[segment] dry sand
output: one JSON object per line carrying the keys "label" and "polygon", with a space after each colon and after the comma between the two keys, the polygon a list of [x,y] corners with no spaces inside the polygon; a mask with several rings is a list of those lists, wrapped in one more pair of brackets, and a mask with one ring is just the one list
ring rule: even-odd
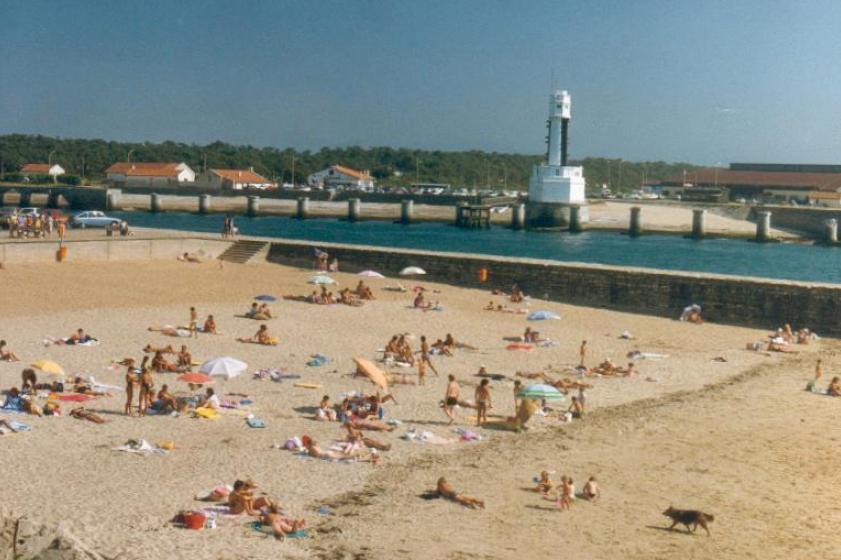
{"label": "dry sand", "polygon": [[[429,283],[446,310],[424,313],[410,308],[410,296],[380,290],[389,280],[371,282],[379,299],[360,308],[281,302],[268,328],[281,339],[275,348],[238,344],[233,337],[254,334],[258,323],[238,317],[256,294],[307,294],[310,272],[273,265],[185,264],[174,262],[134,263],[19,265],[0,271],[2,335],[26,362],[44,356],[108,384],[122,385],[123,372],[105,369],[111,359],[139,355],[142,345],[186,342],[197,359],[232,354],[255,368],[282,367],[324,387],[314,390],[250,379],[250,374],[216,384],[217,391],[252,394],[255,413],[267,422],[267,430],[248,429],[242,418],[231,414],[215,421],[165,417],[129,418],[122,416],[122,394],[90,404],[109,421],[100,426],[70,418],[17,418],[32,423],[33,431],[0,438],[4,448],[3,506],[49,523],[59,522],[94,549],[111,558],[273,558],[278,556],[336,558],[525,558],[829,558],[839,554],[841,543],[834,530],[841,518],[835,497],[839,482],[837,407],[841,402],[801,391],[819,353],[833,372],[838,344],[829,340],[802,348],[804,354],[767,356],[742,350],[746,342],[763,338],[762,331],[718,325],[691,325],[663,319],[532,300],[530,308],[557,310],[563,320],[537,323],[541,333],[560,342],[559,346],[526,353],[506,351],[504,337],[521,335],[527,323],[522,316],[482,311],[489,294]],[[480,349],[434,360],[442,374],[454,373],[470,397],[480,364],[499,374],[575,365],[581,338],[588,338],[590,364],[609,356],[620,362],[630,349],[669,354],[669,359],[638,362],[639,376],[625,379],[594,379],[586,419],[569,424],[538,418],[524,435],[482,429],[486,443],[437,446],[410,443],[399,438],[409,426],[453,436],[438,406],[446,380],[430,376],[425,387],[396,385],[397,405],[387,404],[387,416],[404,422],[395,432],[379,436],[393,445],[378,468],[365,463],[337,464],[298,457],[270,446],[306,432],[327,444],[341,433],[337,424],[314,422],[311,411],[322,395],[373,388],[350,375],[353,355],[371,357],[398,331],[441,338],[448,332]],[[244,521],[227,521],[217,529],[195,532],[173,528],[166,523],[177,511],[198,507],[192,496],[208,487],[249,475],[293,513],[309,518],[313,538],[280,543],[245,528]],[[523,487],[543,468],[574,477],[579,490],[588,475],[599,476],[605,495],[600,504],[577,503],[564,514]],[[189,305],[216,316],[222,336],[201,335],[197,342],[146,332],[149,325],[186,323]],[[659,513],[670,504],[715,513],[711,538],[664,531],[669,524]],[[458,489],[487,499],[486,511],[469,511],[447,502],[418,498],[442,474]],[[130,438],[174,441],[177,449],[166,456],[141,457],[110,450]],[[102,341],[98,347],[46,347],[40,343],[44,335],[67,336],[80,325]],[[513,411],[511,380],[492,383],[495,413],[505,415]],[[18,385],[22,364],[0,363],[0,388]],[[311,369],[304,362],[316,351],[334,359],[330,365]],[[156,380],[183,392],[188,389],[165,373]],[[319,516],[316,509],[330,503],[336,516]],[[343,285],[356,284],[353,275],[336,275]],[[472,424],[468,411],[461,411],[461,428]],[[632,342],[618,337],[626,328],[637,337]]]}

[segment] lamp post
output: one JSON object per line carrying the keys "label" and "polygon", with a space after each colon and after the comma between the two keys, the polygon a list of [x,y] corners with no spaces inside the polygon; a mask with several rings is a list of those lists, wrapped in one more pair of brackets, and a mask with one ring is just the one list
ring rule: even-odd
{"label": "lamp post", "polygon": [[131,156],[135,149],[130,149],[127,154],[127,162],[130,163],[131,163]]}
{"label": "lamp post", "polygon": [[294,190],[295,186],[295,161],[296,159],[294,154],[292,157],[291,176],[291,181],[292,187]]}
{"label": "lamp post", "polygon": [[51,175],[54,183],[57,182],[56,177],[55,175],[51,173],[51,169],[52,165],[51,166],[52,157],[56,150],[53,150],[49,152],[48,159],[48,174]]}

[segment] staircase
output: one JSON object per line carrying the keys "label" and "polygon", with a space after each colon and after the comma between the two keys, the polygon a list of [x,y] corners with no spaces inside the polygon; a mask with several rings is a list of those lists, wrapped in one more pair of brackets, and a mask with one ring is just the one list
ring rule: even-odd
{"label": "staircase", "polygon": [[235,242],[218,257],[219,260],[241,264],[245,264],[261,253],[265,256],[269,243],[262,241],[244,240],[240,240]]}

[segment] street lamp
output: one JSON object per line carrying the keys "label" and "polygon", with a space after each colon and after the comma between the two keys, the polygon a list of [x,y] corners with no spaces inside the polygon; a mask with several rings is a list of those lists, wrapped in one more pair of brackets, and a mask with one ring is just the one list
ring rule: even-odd
{"label": "street lamp", "polygon": [[127,162],[130,163],[131,163],[131,156],[135,149],[130,149],[127,154]]}
{"label": "street lamp", "polygon": [[294,190],[295,186],[295,162],[296,158],[293,154],[292,158],[291,175],[291,181],[292,187]]}

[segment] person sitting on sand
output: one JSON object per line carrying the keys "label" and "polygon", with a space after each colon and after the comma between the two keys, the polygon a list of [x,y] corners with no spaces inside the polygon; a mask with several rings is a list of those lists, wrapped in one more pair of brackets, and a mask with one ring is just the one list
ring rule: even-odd
{"label": "person sitting on sand", "polygon": [[22,381],[21,390],[25,393],[30,392],[34,393],[36,389],[37,385],[37,376],[34,369],[28,368],[24,368],[21,374]]}
{"label": "person sitting on sand", "polygon": [[595,372],[602,375],[616,375],[618,372],[618,367],[614,364],[610,358],[607,358],[594,369]]}
{"label": "person sitting on sand", "polygon": [[592,502],[596,502],[600,497],[600,489],[595,476],[591,476],[587,482],[582,489],[581,496],[582,498]]}
{"label": "person sitting on sand", "polygon": [[177,371],[177,365],[173,363],[168,362],[161,352],[155,352],[151,362],[151,369],[157,372],[173,372]]}
{"label": "person sitting on sand", "polygon": [[527,326],[522,338],[523,342],[530,343],[537,343],[539,340],[539,334],[537,331],[533,331],[530,327]]}
{"label": "person sitting on sand", "polygon": [[283,539],[288,535],[307,528],[307,524],[305,519],[293,519],[283,515],[280,507],[276,504],[272,504],[267,507],[266,513],[262,514],[260,518],[261,525],[272,529],[274,536],[279,539]]}
{"label": "person sitting on sand", "polygon": [[9,349],[5,340],[0,340],[0,361],[13,362],[20,361],[19,357],[13,352]]}
{"label": "person sitting on sand", "polygon": [[535,491],[540,493],[546,497],[554,487],[554,485],[550,479],[549,471],[543,470],[545,471],[541,471],[537,485],[535,488]]}
{"label": "person sitting on sand", "polygon": [[215,393],[213,388],[208,387],[205,392],[203,407],[218,411],[221,407],[221,403],[219,397]]}
{"label": "person sitting on sand", "polygon": [[569,407],[567,412],[571,414],[573,419],[581,419],[584,414],[584,409],[576,396],[571,396],[571,404]]}
{"label": "person sitting on sand", "polygon": [[556,505],[560,510],[570,509],[574,495],[574,485],[571,477],[564,476],[561,479],[561,486],[559,490]]}
{"label": "person sitting on sand", "polygon": [[163,384],[157,394],[156,399],[152,404],[151,408],[157,411],[166,412],[173,412],[179,409],[178,403],[176,398],[169,392],[167,384]]}
{"label": "person sitting on sand", "polygon": [[437,485],[434,494],[440,497],[454,502],[469,508],[474,509],[480,508],[485,509],[485,502],[477,498],[462,494],[457,493],[451,486],[444,477],[440,477],[437,482]]}
{"label": "person sitting on sand", "polygon": [[71,410],[69,414],[72,418],[87,420],[98,424],[102,424],[106,423],[106,420],[97,414],[91,411],[87,410],[84,406],[80,406]]}
{"label": "person sitting on sand", "polygon": [[324,395],[321,400],[318,406],[316,413],[316,419],[322,421],[336,421],[336,412],[329,402],[329,395]]}
{"label": "person sitting on sand", "polygon": [[781,335],[786,342],[790,344],[795,341],[795,336],[789,323],[785,323],[782,331]]}
{"label": "person sitting on sand", "polygon": [[413,307],[417,309],[423,309],[431,306],[425,300],[424,293],[423,291],[419,291],[414,299],[413,303]]}
{"label": "person sitting on sand", "polygon": [[497,307],[493,300],[490,300],[488,304],[482,309],[488,311],[493,311],[497,310]]}
{"label": "person sitting on sand", "polygon": [[431,345],[431,349],[436,353],[441,355],[452,356],[453,353],[443,340],[439,338]]}
{"label": "person sitting on sand", "polygon": [[808,328],[804,328],[796,331],[796,342],[799,344],[808,344],[810,340],[811,336],[810,330]]}
{"label": "person sitting on sand", "polygon": [[177,365],[176,367],[178,372],[189,371],[192,367],[192,356],[188,350],[187,345],[182,345],[180,350],[177,356]]}
{"label": "person sitting on sand", "polygon": [[250,343],[273,346],[277,344],[277,339],[269,334],[267,325],[263,324],[259,328],[253,337],[248,338],[240,337],[235,340],[245,343]]}
{"label": "person sitting on sand", "polygon": [[636,375],[637,371],[635,370],[635,366],[634,362],[628,362],[627,367],[625,368],[616,368],[616,371],[624,376],[629,377]]}
{"label": "person sitting on sand", "polygon": [[400,335],[396,343],[397,353],[399,360],[410,365],[414,365],[415,361],[414,354],[409,344],[404,335]]}
{"label": "person sitting on sand", "polygon": [[361,299],[366,300],[371,300],[375,299],[374,295],[370,287],[364,284],[364,283],[361,279],[357,286],[355,291],[357,296]]}
{"label": "person sitting on sand", "polygon": [[66,339],[57,341],[56,344],[61,345],[72,345],[85,344],[91,342],[95,342],[96,339],[85,333],[83,329],[79,328],[75,333]]}
{"label": "person sitting on sand", "polygon": [[367,447],[383,451],[387,451],[391,449],[391,445],[379,441],[369,437],[365,436],[361,430],[355,427],[350,423],[345,423],[344,427],[347,431],[347,441],[359,441]]}
{"label": "person sitting on sand", "polygon": [[76,376],[73,381],[73,387],[72,391],[75,393],[87,395],[92,396],[109,396],[113,395],[109,392],[99,391],[94,390],[92,385],[81,378],[81,377]]}
{"label": "person sitting on sand", "polygon": [[766,350],[769,351],[773,351],[785,353],[792,353],[796,351],[791,348],[788,343],[782,335],[779,334],[771,338],[770,337]]}
{"label": "person sitting on sand", "polygon": [[524,296],[522,291],[517,283],[512,285],[511,292],[509,300],[513,303],[519,303],[524,300]]}
{"label": "person sitting on sand", "polygon": [[841,397],[841,378],[835,375],[832,379],[827,389],[827,395],[835,397]]}
{"label": "person sitting on sand", "polygon": [[380,420],[375,419],[354,417],[352,414],[349,414],[345,421],[355,428],[360,430],[377,431],[385,431],[390,432],[394,430],[396,426],[390,426]]}
{"label": "person sitting on sand", "polygon": [[190,254],[186,252],[181,255],[176,259],[181,262],[199,263],[202,261],[196,256]]}
{"label": "person sitting on sand", "polygon": [[215,322],[214,316],[212,314],[207,316],[202,328],[201,331],[206,334],[211,334],[215,335],[220,333],[217,332],[217,326]]}
{"label": "person sitting on sand", "polygon": [[275,505],[274,502],[267,497],[254,498],[253,494],[256,484],[249,480],[236,480],[233,486],[233,490],[228,497],[228,504],[231,515],[235,515],[246,514],[252,516],[261,516],[261,508],[269,508]]}

